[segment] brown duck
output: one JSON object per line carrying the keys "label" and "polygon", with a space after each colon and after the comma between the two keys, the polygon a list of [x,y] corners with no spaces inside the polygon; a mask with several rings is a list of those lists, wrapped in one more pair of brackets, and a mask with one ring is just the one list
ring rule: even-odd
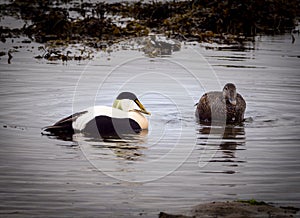
{"label": "brown duck", "polygon": [[227,124],[238,124],[244,121],[244,114],[246,107],[246,102],[240,94],[236,92],[236,88],[234,84],[228,82],[224,87],[222,92],[220,91],[215,91],[206,93],[202,96],[197,104],[197,108],[195,114],[200,123],[223,122]]}

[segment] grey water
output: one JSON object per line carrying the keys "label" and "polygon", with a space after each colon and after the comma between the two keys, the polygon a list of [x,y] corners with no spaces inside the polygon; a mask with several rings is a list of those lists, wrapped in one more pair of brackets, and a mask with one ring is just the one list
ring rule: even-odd
{"label": "grey water", "polygon": [[[210,44],[182,43],[180,50],[164,56],[146,54],[138,47],[134,48],[134,40],[111,46],[111,51],[97,51],[93,61],[49,61],[32,58],[41,53],[36,43],[24,44],[21,39],[8,40],[0,45],[2,50],[16,49],[9,65],[6,56],[2,56],[0,62],[0,173],[0,217],[156,217],[160,211],[179,213],[199,203],[253,198],[278,205],[300,207],[300,163],[299,156],[300,98],[300,36],[295,34],[296,41],[292,43],[290,34],[275,36],[261,36],[241,49]],[[69,140],[41,135],[41,128],[51,124],[64,117],[93,105],[111,105],[118,93],[125,90],[134,92],[152,115],[148,117],[150,126],[148,131],[143,131],[138,135],[129,135],[123,139],[95,140],[78,133]],[[194,105],[205,92],[212,90],[221,90],[226,82],[234,82],[247,103],[246,120],[242,126],[213,127],[197,124],[194,115]]]}

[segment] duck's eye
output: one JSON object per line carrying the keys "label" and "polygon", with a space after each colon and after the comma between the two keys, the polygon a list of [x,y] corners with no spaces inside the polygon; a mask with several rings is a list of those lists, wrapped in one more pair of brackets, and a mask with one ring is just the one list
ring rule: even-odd
{"label": "duck's eye", "polygon": [[228,90],[228,87],[225,87],[225,90]]}

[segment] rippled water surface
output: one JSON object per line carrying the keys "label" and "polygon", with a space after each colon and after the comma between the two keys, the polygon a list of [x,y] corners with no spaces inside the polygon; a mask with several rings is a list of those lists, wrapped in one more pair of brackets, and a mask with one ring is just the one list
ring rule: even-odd
{"label": "rippled water surface", "polygon": [[[1,108],[0,113],[0,138],[1,142],[0,153],[0,216],[9,217],[73,217],[156,217],[160,211],[179,212],[200,203],[212,201],[244,199],[255,199],[278,204],[300,207],[300,163],[299,159],[300,95],[300,37],[295,35],[296,40],[293,45],[290,35],[258,37],[255,43],[247,45],[247,49],[220,47],[214,45],[182,44],[180,50],[163,57],[150,57],[138,50],[130,50],[130,43],[114,47],[110,53],[99,51],[93,61],[50,62],[32,58],[39,53],[37,44],[23,44],[8,65],[6,56],[1,56],[0,75]],[[41,135],[41,128],[51,124],[63,117],[93,105],[111,105],[118,93],[125,90],[135,92],[141,101],[153,115],[149,116],[150,129],[138,135],[129,135],[122,139],[98,140],[92,139],[80,134],[75,134],[71,141]],[[212,127],[197,124],[194,117],[195,104],[204,92],[211,90],[220,90],[227,81],[235,83],[239,92],[247,101],[246,120],[243,126]],[[22,39],[15,39],[13,43],[9,42],[0,44],[4,50],[8,50]]]}

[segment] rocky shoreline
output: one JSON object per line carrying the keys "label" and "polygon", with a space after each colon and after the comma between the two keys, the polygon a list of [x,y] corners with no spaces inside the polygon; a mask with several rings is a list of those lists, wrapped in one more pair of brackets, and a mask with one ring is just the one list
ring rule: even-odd
{"label": "rocky shoreline", "polygon": [[297,213],[299,210],[298,208],[290,207],[279,207],[268,204],[264,202],[260,202],[253,200],[242,201],[222,202],[213,202],[204,204],[200,204],[192,208],[191,210],[179,215],[171,214],[163,212],[159,213],[159,218],[216,218],[214,217],[223,218],[271,218],[269,217],[276,218],[289,218],[296,217]]}
{"label": "rocky shoreline", "polygon": [[59,43],[68,43],[81,42],[92,47],[97,47],[99,43],[104,41],[111,43],[134,37],[146,36],[150,33],[163,34],[170,38],[187,41],[215,42],[228,44],[235,43],[242,43],[246,40],[252,40],[256,34],[276,34],[290,31],[295,27],[297,15],[300,11],[299,0],[284,1],[272,0],[239,1],[235,0],[219,1],[179,1],[175,0],[166,2],[154,1],[147,3],[142,1],[134,2],[104,3],[106,2],[94,3],[62,0],[58,1],[38,0],[31,1],[27,0],[14,0],[9,3],[1,4],[0,8],[2,16],[11,16],[25,21],[25,26],[13,29],[1,27],[1,40],[14,36],[25,35],[35,41],[42,43],[50,42]]}
{"label": "rocky shoreline", "polygon": [[[3,44],[11,38],[17,38],[23,35],[29,39],[24,43],[37,42],[43,44],[40,55],[34,57],[51,61],[85,60],[93,58],[93,50],[107,50],[110,46],[123,41],[139,37],[144,38],[159,34],[170,40],[189,42],[203,42],[229,45],[239,48],[244,48],[249,41],[254,41],[254,37],[258,34],[278,34],[292,31],[297,23],[297,16],[300,11],[299,0],[284,1],[276,0],[249,0],[241,2],[236,0],[218,1],[195,0],[191,1],[181,1],[177,0],[162,2],[158,1],[146,2],[142,1],[110,3],[103,2],[93,3],[85,1],[67,0],[50,1],[46,0],[15,0],[0,4],[1,18],[10,17],[24,23],[22,27],[17,28],[0,25],[0,38]],[[68,48],[75,44],[84,46],[75,54],[71,54]],[[13,51],[2,51],[1,56],[6,55],[11,59]]]}

